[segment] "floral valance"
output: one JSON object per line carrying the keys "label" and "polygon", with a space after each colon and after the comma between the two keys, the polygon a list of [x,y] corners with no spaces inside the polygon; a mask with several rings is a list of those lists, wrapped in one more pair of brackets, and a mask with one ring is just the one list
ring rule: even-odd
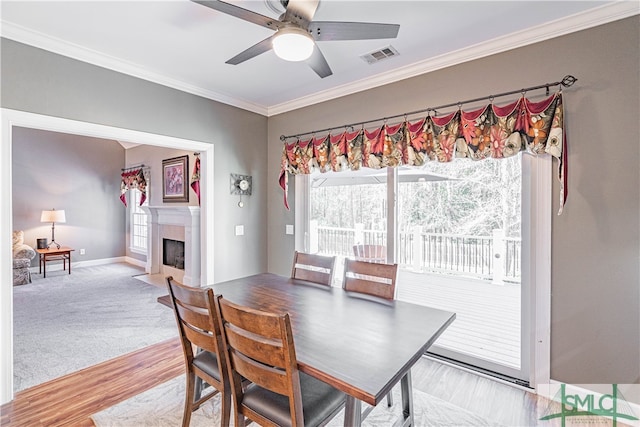
{"label": "floral valance", "polygon": [[146,190],[147,184],[146,180],[144,176],[144,172],[142,168],[135,168],[137,169],[123,171],[121,175],[121,190],[120,199],[126,208],[127,205],[126,194],[129,189],[137,189],[141,192],[140,205],[141,207],[146,199]]}
{"label": "floral valance", "polygon": [[281,160],[279,183],[284,192],[284,205],[289,209],[287,195],[288,174],[308,174],[317,170],[321,172],[355,170],[365,167],[377,169],[404,165],[418,167],[429,161],[449,162],[456,158],[479,160],[487,158],[506,158],[524,150],[533,154],[549,154],[557,159],[560,184],[560,215],[566,200],[566,140],[564,136],[564,124],[562,96],[559,92],[539,102],[534,102],[524,97],[508,105],[498,106],[492,103],[472,111],[458,110],[442,116],[431,115],[412,122],[407,120],[393,125],[385,124],[373,130],[362,129],[285,143]]}

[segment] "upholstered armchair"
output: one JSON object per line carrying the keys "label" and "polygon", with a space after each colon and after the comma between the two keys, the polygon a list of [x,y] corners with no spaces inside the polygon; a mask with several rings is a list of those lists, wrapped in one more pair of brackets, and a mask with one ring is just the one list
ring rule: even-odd
{"label": "upholstered armchair", "polygon": [[34,249],[24,243],[24,235],[23,231],[13,231],[13,282],[14,286],[26,284],[31,282],[30,270],[29,269],[32,259],[35,257],[36,253]]}

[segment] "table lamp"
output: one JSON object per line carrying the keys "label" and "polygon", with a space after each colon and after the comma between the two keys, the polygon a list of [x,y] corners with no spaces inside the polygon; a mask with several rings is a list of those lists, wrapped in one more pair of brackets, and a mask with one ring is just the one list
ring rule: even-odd
{"label": "table lamp", "polygon": [[53,209],[51,210],[43,210],[41,216],[41,222],[52,222],[52,237],[51,242],[47,246],[48,250],[54,243],[59,250],[60,246],[55,240],[55,222],[62,223],[66,223],[65,210],[57,210]]}

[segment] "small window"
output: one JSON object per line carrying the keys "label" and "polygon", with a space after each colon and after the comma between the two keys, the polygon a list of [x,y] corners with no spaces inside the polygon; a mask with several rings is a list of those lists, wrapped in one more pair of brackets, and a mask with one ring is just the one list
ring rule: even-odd
{"label": "small window", "polygon": [[[131,209],[130,207],[131,216],[130,220],[131,226],[131,230],[130,234],[131,238],[130,247],[131,251],[146,254],[147,252],[147,215],[144,210],[140,207],[141,192],[136,189],[131,189]],[[143,204],[143,206],[148,206],[148,197]]]}

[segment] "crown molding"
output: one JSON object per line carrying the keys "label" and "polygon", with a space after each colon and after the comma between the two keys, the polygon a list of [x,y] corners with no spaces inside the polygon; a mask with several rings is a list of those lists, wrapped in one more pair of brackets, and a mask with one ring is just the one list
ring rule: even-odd
{"label": "crown molding", "polygon": [[640,3],[636,1],[619,1],[584,12],[550,22],[471,46],[422,61],[384,73],[307,96],[296,99],[292,101],[270,106],[267,115],[272,116],[348,95],[363,91],[455,65],[546,40],[640,14]]}
{"label": "crown molding", "polygon": [[190,84],[150,70],[132,62],[127,61],[72,43],[5,21],[0,21],[0,33],[2,37],[52,52],[84,62],[145,80],[226,104],[263,115],[267,115],[267,107],[199,87]]}
{"label": "crown molding", "polygon": [[114,57],[4,21],[0,21],[0,36],[108,69],[236,107],[268,117],[370,89],[455,65],[553,38],[639,14],[640,8],[638,1],[617,1],[591,10],[553,21],[455,51],[402,67],[392,71],[380,74],[314,94],[271,106],[261,105],[227,95],[205,89],[147,69],[137,64]]}

